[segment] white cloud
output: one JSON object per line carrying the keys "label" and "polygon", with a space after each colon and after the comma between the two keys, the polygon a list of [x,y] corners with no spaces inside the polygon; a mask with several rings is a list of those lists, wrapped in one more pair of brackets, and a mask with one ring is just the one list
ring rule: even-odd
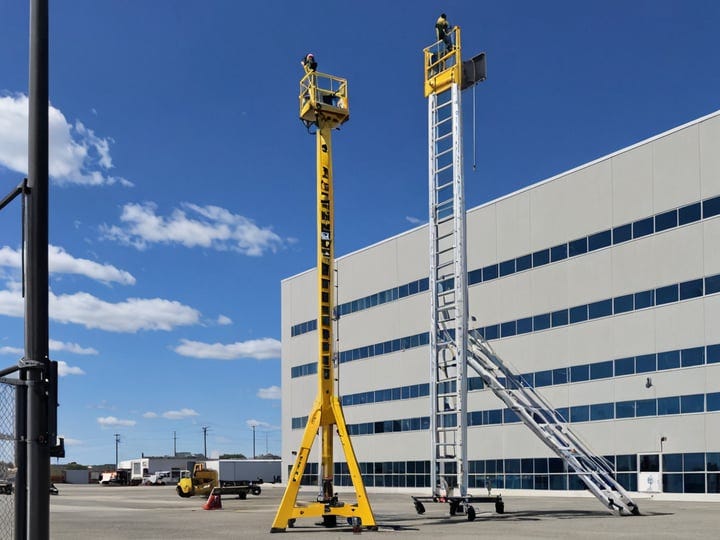
{"label": "white cloud", "polygon": [[[115,282],[125,285],[134,285],[136,281],[135,277],[127,271],[121,270],[109,264],[101,264],[87,259],[75,258],[60,247],[49,245],[48,250],[48,257],[49,273],[54,274],[77,274],[105,283]],[[8,246],[2,246],[0,250],[0,266],[20,269],[21,265],[21,251],[12,249]]]}
{"label": "white cloud", "polygon": [[84,375],[85,373],[81,368],[73,366],[69,366],[66,362],[62,361],[58,361],[58,376],[63,377],[69,375]]}
{"label": "white cloud", "polygon": [[195,358],[229,360],[241,358],[252,358],[260,360],[280,357],[281,347],[280,341],[270,338],[261,338],[263,339],[252,340],[227,344],[216,343],[212,344],[182,339],[181,344],[174,349],[175,352],[181,355]]}
{"label": "white cloud", "polygon": [[143,418],[153,419],[158,417],[158,414],[154,412],[150,411],[143,414]]}
{"label": "white cloud", "polygon": [[425,222],[422,220],[412,216],[406,216],[406,218],[405,219],[410,223],[414,225],[418,225]]}
{"label": "white cloud", "polygon": [[228,325],[232,324],[232,319],[226,316],[221,314],[222,315],[219,315],[217,320],[217,324],[222,325]]}
{"label": "white cloud", "polygon": [[[58,184],[109,185],[117,183],[128,186],[133,185],[128,180],[108,174],[113,167],[109,149],[113,139],[98,137],[93,131],[78,121],[73,125],[68,122],[61,111],[50,104],[48,114],[49,136],[49,174]],[[28,97],[22,94],[0,96],[0,165],[22,174],[27,174],[28,158]]]}
{"label": "white cloud", "polygon": [[275,385],[265,388],[260,388],[257,393],[257,397],[264,399],[276,400],[281,399],[281,388]]}
{"label": "white cloud", "polygon": [[50,339],[49,342],[49,351],[61,351],[70,352],[75,354],[86,355],[97,355],[98,351],[93,348],[84,348],[77,344],[73,343],[67,343]]}
{"label": "white cloud", "polygon": [[200,206],[189,203],[183,203],[181,208],[175,208],[168,218],[156,214],[157,207],[154,203],[132,204],[124,205],[120,219],[123,225],[102,225],[101,230],[104,237],[143,250],[153,243],[180,244],[186,247],[200,247],[221,250],[233,250],[249,256],[261,256],[267,251],[276,252],[283,244],[283,240],[269,228],[258,227],[252,220],[216,206]]}
{"label": "white cloud", "polygon": [[[81,324],[86,327],[121,333],[134,333],[140,330],[171,330],[177,326],[194,325],[200,320],[200,312],[178,302],[158,298],[148,299],[130,298],[122,302],[110,303],[84,292],[62,295],[56,295],[50,291],[49,296],[49,308],[50,318],[56,322]],[[11,284],[8,290],[0,291],[0,315],[23,317],[24,307],[20,292],[15,285]]]}
{"label": "white cloud", "polygon": [[2,346],[4,347],[0,347],[0,354],[24,355],[24,349],[16,347],[6,346]]}
{"label": "white cloud", "polygon": [[64,445],[67,446],[79,446],[83,445],[84,442],[82,440],[66,437],[63,435],[59,435],[60,438],[61,436],[64,440]]}
{"label": "white cloud", "polygon": [[113,416],[109,416],[105,417],[98,417],[97,422],[103,427],[123,426],[130,427],[134,426],[137,422],[133,420],[129,420],[119,419]]}
{"label": "white cloud", "polygon": [[199,413],[192,409],[184,408],[180,410],[170,410],[162,413],[161,417],[168,419],[182,419],[192,417],[199,416]]}
{"label": "white cloud", "polygon": [[255,419],[248,419],[247,421],[246,419],[246,424],[250,427],[256,427],[262,428],[268,430],[272,429],[276,429],[275,427],[270,424],[266,422],[259,421]]}

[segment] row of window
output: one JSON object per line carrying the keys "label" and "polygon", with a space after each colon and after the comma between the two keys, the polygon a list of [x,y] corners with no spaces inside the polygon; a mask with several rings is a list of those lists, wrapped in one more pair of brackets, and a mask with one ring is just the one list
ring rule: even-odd
{"label": "row of window", "polygon": [[[720,411],[720,392],[697,394],[590,404],[562,407],[554,409],[560,416],[571,423],[643,417],[698,413]],[[384,420],[347,425],[349,435],[370,435],[384,433],[425,430],[430,428],[429,416],[411,418]],[[493,425],[516,423],[521,421],[514,409],[505,408],[467,412],[467,426]],[[439,422],[443,427],[454,427],[457,422],[457,415],[453,411],[440,415]],[[307,421],[307,416],[293,418],[291,422],[292,429],[303,429]]]}
{"label": "row of window", "polygon": [[427,396],[429,395],[429,383],[424,383],[399,387],[389,388],[352,394],[343,395],[341,399],[344,406],[358,405],[398,400],[410,399]]}
{"label": "row of window", "polygon": [[[645,236],[715,216],[720,214],[720,197],[714,197],[616,227],[565,243],[467,272],[468,285],[481,283],[583,254]],[[337,317],[366,309],[428,290],[429,286],[428,277],[415,281],[339,305],[336,309]],[[291,337],[317,329],[315,320],[298,324],[291,327]],[[452,286],[451,279],[445,285]]]}
{"label": "row of window", "polygon": [[[570,473],[561,458],[526,458],[510,459],[468,460],[469,488],[492,488],[552,490],[585,490],[585,486],[576,474]],[[720,493],[720,452],[663,454],[663,492],[682,493]],[[430,487],[430,461],[400,461],[396,462],[360,462],[359,466],[364,484],[370,487]],[[605,457],[617,471],[616,478],[628,491],[636,491],[638,469],[638,456],[634,454]],[[346,462],[335,462],[334,467],[334,485],[351,486],[352,482]],[[318,463],[307,463],[301,485],[317,485]]]}
{"label": "row of window", "polygon": [[[550,328],[580,323],[587,320],[619,314],[720,292],[720,274],[715,275],[604,300],[548,313],[481,327],[475,330],[489,340],[544,330]],[[428,332],[339,352],[338,357],[340,363],[357,360],[425,345],[429,343]],[[317,373],[317,367],[314,363],[291,367],[291,378]],[[629,369],[629,361],[620,369]],[[663,362],[673,362],[669,355]],[[633,360],[635,372],[637,372],[637,362]]]}

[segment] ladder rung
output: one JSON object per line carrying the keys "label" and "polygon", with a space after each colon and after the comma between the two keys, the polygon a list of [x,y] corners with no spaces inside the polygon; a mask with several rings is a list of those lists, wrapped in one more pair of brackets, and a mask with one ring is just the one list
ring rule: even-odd
{"label": "ladder rung", "polygon": [[436,143],[444,140],[450,137],[452,137],[453,133],[452,132],[448,132],[450,133],[445,134],[434,139],[435,144]]}
{"label": "ladder rung", "polygon": [[436,128],[448,122],[451,122],[452,120],[452,116],[450,116],[440,121],[439,121],[433,125],[433,128]]}
{"label": "ladder rung", "polygon": [[434,155],[434,158],[437,159],[443,156],[448,153],[452,152],[453,148],[454,147],[450,147]]}

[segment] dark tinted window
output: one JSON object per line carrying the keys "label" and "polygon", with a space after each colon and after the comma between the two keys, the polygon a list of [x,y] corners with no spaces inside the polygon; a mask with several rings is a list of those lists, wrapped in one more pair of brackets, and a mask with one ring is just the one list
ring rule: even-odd
{"label": "dark tinted window", "polygon": [[570,308],[569,313],[570,323],[575,323],[587,320],[587,305],[581,305],[583,306],[578,306]]}
{"label": "dark tinted window", "polygon": [[634,357],[630,357],[626,358],[616,359],[614,363],[615,376],[634,374],[635,370],[635,361]]}
{"label": "dark tinted window", "polygon": [[720,345],[715,345],[711,345],[707,347],[707,364],[714,363],[720,363]]}
{"label": "dark tinted window", "polygon": [[559,311],[552,311],[552,326],[565,326],[568,322],[568,309],[562,309]]}
{"label": "dark tinted window", "polygon": [[482,269],[482,276],[483,281],[487,281],[498,277],[498,266],[499,265],[496,264],[487,266]]}
{"label": "dark tinted window", "polygon": [[602,232],[591,235],[588,239],[588,251],[597,250],[610,245],[612,238],[612,234],[611,230],[602,231]]}
{"label": "dark tinted window", "polygon": [[560,244],[562,245],[555,246],[550,249],[551,257],[551,261],[556,261],[561,260],[567,258],[567,244]]}
{"label": "dark tinted window", "polygon": [[658,353],[658,370],[672,369],[680,367],[680,351],[674,350],[676,351],[666,351]]}
{"label": "dark tinted window", "polygon": [[576,256],[587,252],[587,238],[581,238],[569,242],[569,248],[568,253],[570,257]]}
{"label": "dark tinted window", "polygon": [[672,397],[658,398],[658,415],[680,414],[680,402],[679,397],[676,396]]}
{"label": "dark tinted window", "polygon": [[568,368],[560,368],[552,370],[553,376],[553,384],[557,385],[560,384],[564,384],[568,382]]}
{"label": "dark tinted window", "polygon": [[512,336],[516,334],[516,321],[509,321],[501,324],[501,336],[504,337]]}
{"label": "dark tinted window", "polygon": [[510,260],[504,261],[499,264],[500,271],[500,277],[511,274],[515,272],[515,260],[514,259]]}
{"label": "dark tinted window", "polygon": [[720,214],[720,197],[714,197],[716,198],[708,199],[704,200],[702,204],[703,208],[703,218],[706,218]]}
{"label": "dark tinted window", "polygon": [[516,271],[521,271],[526,270],[532,267],[532,255],[528,254],[517,258],[516,261]]}
{"label": "dark tinted window", "polygon": [[704,347],[695,347],[697,348],[684,349],[682,352],[682,366],[685,367],[695,366],[704,364]]}
{"label": "dark tinted window", "polygon": [[649,416],[653,416],[657,414],[656,403],[656,399],[647,399],[643,400],[636,400],[636,417]]}
{"label": "dark tinted window", "polygon": [[677,210],[672,210],[655,216],[655,231],[658,232],[672,228],[677,227]]}
{"label": "dark tinted window", "polygon": [[656,371],[656,354],[647,354],[645,355],[641,355],[636,357],[636,373],[640,373]]}
{"label": "dark tinted window", "polygon": [[478,283],[482,281],[482,271],[481,269],[478,269],[468,272],[468,285],[472,285]]}
{"label": "dark tinted window", "polygon": [[703,279],[697,279],[685,282],[684,282],[679,285],[680,293],[680,300],[685,300],[691,298],[697,297],[703,295]]}
{"label": "dark tinted window", "polygon": [[612,314],[612,299],[608,299],[589,304],[589,317],[590,319],[608,316]]}
{"label": "dark tinted window", "polygon": [[613,243],[616,244],[624,242],[630,240],[632,237],[632,225],[630,224],[620,226],[613,228]]}
{"label": "dark tinted window", "polygon": [[600,404],[595,404],[591,405],[590,410],[590,419],[594,421],[610,419],[614,417],[614,407],[613,403],[604,403]]}
{"label": "dark tinted window", "polygon": [[648,235],[653,233],[654,221],[652,217],[650,217],[634,222],[633,225],[633,238],[636,238]]}
{"label": "dark tinted window", "polygon": [[635,309],[641,309],[653,306],[654,298],[654,290],[650,290],[646,291],[635,293],[634,297],[635,303]]}
{"label": "dark tinted window", "polygon": [[660,305],[677,301],[678,299],[678,284],[657,288],[655,298],[656,305]]}
{"label": "dark tinted window", "polygon": [[703,412],[705,403],[705,396],[702,394],[696,394],[694,395],[681,396],[680,400],[681,404],[681,412],[684,414],[688,413]]}
{"label": "dark tinted window", "polygon": [[663,470],[670,472],[682,472],[682,454],[678,453],[672,454],[663,454]]}
{"label": "dark tinted window", "polygon": [[590,364],[590,378],[593,379],[609,378],[613,376],[613,361],[604,361],[606,362],[601,362]]}
{"label": "dark tinted window", "polygon": [[720,275],[710,276],[705,278],[705,294],[707,295],[715,293],[720,291]]}
{"label": "dark tinted window", "polygon": [[533,266],[535,267],[543,265],[548,264],[550,260],[550,253],[549,249],[546,249],[533,253]]}
{"label": "dark tinted window", "polygon": [[535,373],[535,387],[549,386],[553,384],[553,373],[550,369],[545,371],[540,371]]}
{"label": "dark tinted window", "polygon": [[698,471],[705,471],[705,453],[695,452],[693,453],[686,453],[683,455],[684,469],[685,472]]}
{"label": "dark tinted window", "polygon": [[499,338],[499,325],[495,324],[484,328],[483,337],[488,340],[495,339]]}
{"label": "dark tinted window", "polygon": [[529,318],[524,318],[517,321],[517,334],[520,334],[532,332],[533,326],[532,321],[532,317],[527,317]]}
{"label": "dark tinted window", "polygon": [[634,306],[634,298],[632,294],[622,296],[614,298],[614,313],[617,314],[632,311]]}
{"label": "dark tinted window", "polygon": [[533,317],[534,321],[534,327],[535,331],[543,330],[550,327],[550,314],[541,314]]}
{"label": "dark tinted window", "polygon": [[700,203],[696,203],[684,207],[679,209],[678,213],[679,215],[679,225],[683,225],[689,223],[700,220],[701,214],[701,207]]}
{"label": "dark tinted window", "polygon": [[716,411],[720,410],[720,391],[715,393],[709,393],[706,395],[707,405],[707,411]]}
{"label": "dark tinted window", "polygon": [[[635,401],[626,401],[624,402],[617,402],[615,406],[616,410],[615,414],[616,418],[631,418],[635,416]],[[619,467],[618,470],[622,470]]]}
{"label": "dark tinted window", "polygon": [[570,367],[571,380],[572,382],[585,381],[589,379],[589,367],[586,363],[585,365],[575,366]]}
{"label": "dark tinted window", "polygon": [[579,406],[574,406],[570,408],[570,422],[583,422],[589,420],[589,407],[586,405],[581,405]]}

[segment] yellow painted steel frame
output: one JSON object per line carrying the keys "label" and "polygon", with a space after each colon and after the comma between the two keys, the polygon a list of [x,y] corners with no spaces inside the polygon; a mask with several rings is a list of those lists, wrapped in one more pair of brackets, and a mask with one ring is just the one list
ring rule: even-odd
{"label": "yellow painted steel frame", "polygon": [[424,56],[424,96],[428,97],[431,93],[439,94],[450,89],[453,83],[462,84],[462,71],[461,48],[460,27],[456,26],[451,29],[449,34],[454,46],[448,51],[443,41],[438,41],[423,50]]}
{"label": "yellow painted steel frame", "polygon": [[[346,425],[340,402],[334,391],[333,339],[334,275],[334,221],[331,131],[347,120],[349,115],[347,105],[347,84],[345,80],[322,74],[308,73],[301,82],[300,115],[303,120],[317,127],[317,210],[318,236],[317,240],[318,312],[318,395],[312,407],[295,462],[290,472],[287,486],[274,520],[271,532],[282,532],[298,518],[319,517],[334,519],[338,516],[349,518],[359,518],[363,527],[375,528],[376,524]],[[322,491],[315,502],[300,504],[296,502],[301,481],[317,432],[320,431],[322,456],[321,463]],[[346,504],[339,501],[333,491],[334,462],[333,457],[333,431],[335,427],[345,456],[357,500],[355,504]],[[343,102],[342,107],[331,105],[317,107],[314,98],[302,99],[306,95],[313,96],[324,95],[315,84],[322,77],[328,77],[337,83]]]}

